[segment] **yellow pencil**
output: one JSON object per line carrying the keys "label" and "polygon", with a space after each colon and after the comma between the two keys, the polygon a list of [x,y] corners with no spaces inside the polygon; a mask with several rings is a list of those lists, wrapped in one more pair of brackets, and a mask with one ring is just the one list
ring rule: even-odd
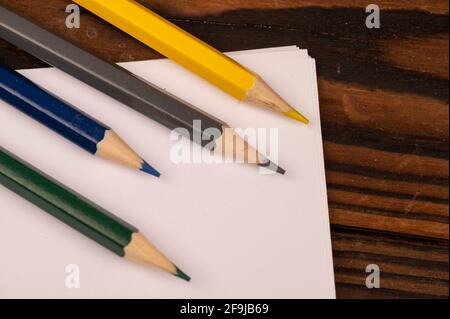
{"label": "yellow pencil", "polygon": [[302,115],[291,106],[278,94],[257,74],[210,46],[133,0],[73,0],[78,4],[125,32],[169,58],[202,77],[239,100],[266,108],[307,124],[309,123],[308,119]]}

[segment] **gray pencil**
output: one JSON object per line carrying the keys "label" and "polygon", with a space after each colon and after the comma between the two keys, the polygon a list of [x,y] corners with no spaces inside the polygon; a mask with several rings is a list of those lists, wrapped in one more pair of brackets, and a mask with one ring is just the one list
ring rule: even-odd
{"label": "gray pencil", "polygon": [[172,130],[181,128],[180,133],[187,132],[187,137],[207,148],[249,162],[249,154],[256,154],[252,159],[257,165],[265,167],[284,175],[285,171],[254,150],[244,141],[237,143],[241,147],[236,147],[235,138],[240,139],[227,124],[206,113],[131,73],[122,67],[109,63],[36,25],[4,7],[0,5],[0,37],[38,58],[80,80]]}

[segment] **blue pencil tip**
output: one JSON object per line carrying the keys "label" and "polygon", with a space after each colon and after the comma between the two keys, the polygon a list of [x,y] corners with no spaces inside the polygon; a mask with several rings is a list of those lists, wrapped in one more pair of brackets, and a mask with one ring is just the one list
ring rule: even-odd
{"label": "blue pencil tip", "polygon": [[141,170],[142,171],[157,177],[160,177],[161,175],[160,173],[146,162],[144,161],[142,165]]}

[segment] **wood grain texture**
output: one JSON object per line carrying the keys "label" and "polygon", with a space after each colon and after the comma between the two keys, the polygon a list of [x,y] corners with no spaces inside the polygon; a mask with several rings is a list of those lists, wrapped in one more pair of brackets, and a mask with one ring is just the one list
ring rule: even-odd
{"label": "wood grain texture", "polygon": [[[371,233],[366,230],[345,229],[332,226],[332,235],[336,276],[338,295],[343,298],[442,298],[448,296],[448,242],[444,241],[439,242],[422,239],[401,237],[380,233]],[[376,264],[380,267],[381,275],[381,289],[370,289],[362,288],[365,284],[366,275],[365,268],[371,264]]]}
{"label": "wood grain texture", "polygon": [[[310,55],[317,59],[327,178],[338,298],[448,298],[448,144],[449,140],[448,73],[448,1],[430,1],[380,0],[382,28],[369,30],[364,26],[366,1],[272,0],[221,0],[211,1],[189,0],[139,0],[144,4],[221,50],[228,51],[287,45],[295,45],[309,49]],[[70,0],[0,0],[0,4],[7,5],[35,22],[110,61],[121,62],[156,58],[160,55],[83,10],[81,28],[68,30],[65,26],[65,7]],[[0,61],[14,68],[40,67],[44,64],[0,40]],[[365,286],[365,267],[373,262],[381,267],[381,289],[368,290]]]}
{"label": "wood grain texture", "polygon": [[447,35],[439,35],[434,37],[422,39],[420,38],[410,38],[400,39],[397,41],[393,40],[385,42],[382,50],[386,60],[391,62],[395,67],[417,71],[421,73],[428,73],[441,78],[448,80],[449,47],[447,45],[449,40]]}
{"label": "wood grain texture", "polygon": [[[218,13],[238,9],[263,9],[284,8],[321,7],[328,8],[345,7],[358,8],[365,7],[368,2],[364,0],[343,0],[337,1],[315,0],[306,0],[302,1],[296,0],[249,0],[245,1],[239,0],[224,0],[213,3],[205,3],[200,1],[180,0],[172,0],[169,5],[167,1],[161,0],[139,0],[141,3],[153,6],[160,11],[173,12],[180,14],[200,15],[202,13]],[[384,10],[421,10],[433,13],[448,13],[448,4],[444,1],[439,1],[420,0],[416,1],[398,0],[381,0],[376,2],[379,7]]]}

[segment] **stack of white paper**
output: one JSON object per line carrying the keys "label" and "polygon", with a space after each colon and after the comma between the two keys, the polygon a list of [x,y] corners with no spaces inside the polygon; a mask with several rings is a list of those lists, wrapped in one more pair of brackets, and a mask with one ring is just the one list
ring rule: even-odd
{"label": "stack of white paper", "polygon": [[[261,74],[277,91],[311,120],[311,125],[307,126],[271,112],[241,104],[204,81],[168,60],[125,63],[126,68],[238,128],[277,128],[279,164],[287,170],[286,176],[261,174],[255,166],[240,164],[175,164],[169,155],[175,143],[169,139],[170,131],[147,118],[60,71],[53,69],[25,70],[22,74],[109,125],[146,159],[162,172],[161,180],[91,156],[56,134],[4,103],[0,101],[0,145],[127,221],[137,226],[170,258],[192,277],[190,284],[170,275],[123,260],[6,189],[0,186],[0,240],[2,244],[2,256],[0,260],[0,297],[83,298],[335,298],[335,291],[315,64],[306,51],[293,47],[231,53],[235,59]],[[80,288],[73,288],[73,269],[79,269]]]}

